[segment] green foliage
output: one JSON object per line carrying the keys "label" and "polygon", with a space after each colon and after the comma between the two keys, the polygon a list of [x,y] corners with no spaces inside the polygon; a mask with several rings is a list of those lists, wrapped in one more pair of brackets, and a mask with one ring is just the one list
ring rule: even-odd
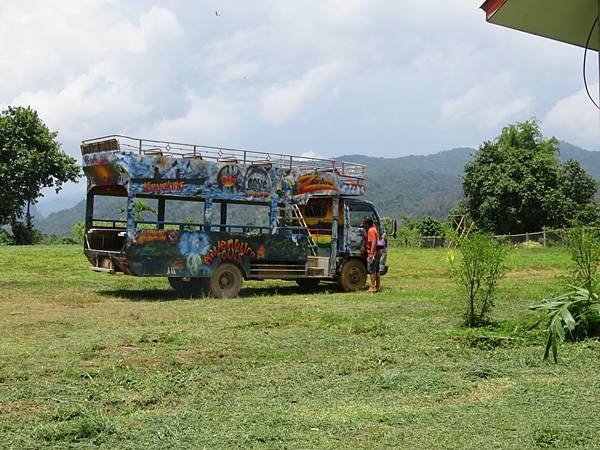
{"label": "green foliage", "polygon": [[526,121],[508,125],[494,141],[487,141],[482,144],[471,162],[466,164],[463,185],[467,206],[470,214],[480,228],[498,234],[521,233],[541,230],[545,226],[558,228],[566,225],[570,219],[588,208],[597,189],[595,180],[586,173],[577,161],[572,160],[561,163],[558,158],[558,141],[554,138],[544,139],[537,121]]}
{"label": "green foliage", "polygon": [[381,220],[382,220],[382,224],[387,235],[387,236],[391,237],[393,233],[393,219],[387,216],[383,216]]}
{"label": "green foliage", "polygon": [[489,323],[489,316],[494,306],[495,293],[498,282],[503,276],[506,270],[504,263],[508,248],[487,235],[480,232],[474,232],[467,236],[455,238],[459,245],[461,257],[457,262],[452,252],[448,254],[451,276],[457,284],[458,288],[466,302],[465,325],[469,327],[481,326]]}
{"label": "green foliage", "polygon": [[[38,235],[33,228],[30,213],[30,205],[35,204],[43,188],[53,187],[58,192],[66,181],[77,181],[80,173],[75,159],[60,151],[60,145],[56,139],[58,133],[49,130],[35,111],[29,107],[10,107],[0,112],[0,225],[11,224],[16,245],[33,243]],[[19,222],[25,215],[25,224]]]}
{"label": "green foliage", "polygon": [[599,282],[598,273],[600,266],[600,229],[588,228],[577,225],[572,228],[565,231],[566,240],[571,253],[572,260],[575,265],[573,273],[573,284],[580,286],[586,289],[596,291]]}
{"label": "green foliage", "polygon": [[402,223],[398,226],[397,233],[397,241],[401,246],[406,247],[420,247],[422,242],[421,241],[421,236],[420,232],[417,227],[417,222],[413,219],[408,218],[404,217]]}
{"label": "green foliage", "polygon": [[20,222],[12,222],[13,243],[16,245],[30,245],[38,243],[41,241],[41,234],[31,224]]}
{"label": "green foliage", "polygon": [[77,243],[81,244],[84,242],[85,232],[85,222],[83,221],[78,221],[72,228],[72,239]]}
{"label": "green foliage", "polygon": [[558,343],[567,338],[571,340],[578,340],[597,335],[600,330],[600,299],[598,295],[586,289],[572,286],[572,291],[558,297],[544,300],[540,303],[530,307],[530,309],[547,313],[548,320],[546,346],[543,359],[547,361],[551,352],[555,363],[557,363]]}
{"label": "green foliage", "polygon": [[579,209],[574,216],[575,220],[580,223],[595,227],[600,227],[600,204],[596,203],[588,203]]}
{"label": "green foliage", "polygon": [[548,359],[551,352],[555,363],[557,362],[558,344],[566,338],[573,340],[578,340],[599,335],[600,329],[600,299],[597,293],[598,285],[598,270],[600,266],[600,231],[577,225],[564,232],[574,266],[572,275],[573,283],[580,287],[571,286],[571,290],[565,294],[558,297],[543,300],[540,304],[532,305],[529,309],[545,312],[548,318],[546,346],[544,356],[544,361]]}
{"label": "green foliage", "polygon": [[444,236],[445,233],[443,224],[437,220],[429,216],[425,216],[416,223],[416,227],[422,237]]}
{"label": "green foliage", "polygon": [[44,245],[70,245],[79,243],[74,238],[68,237],[64,237],[53,235],[43,235],[38,243]]}
{"label": "green foliage", "polygon": [[0,228],[0,245],[7,245],[12,244],[14,243],[12,235],[10,235],[6,229]]}
{"label": "green foliage", "polygon": [[[158,211],[143,201],[141,200],[136,200],[133,205],[134,211],[134,216],[136,221],[143,221],[147,219],[149,214],[153,214],[156,218],[158,215]],[[122,219],[124,219],[126,212],[126,208],[121,208]]]}

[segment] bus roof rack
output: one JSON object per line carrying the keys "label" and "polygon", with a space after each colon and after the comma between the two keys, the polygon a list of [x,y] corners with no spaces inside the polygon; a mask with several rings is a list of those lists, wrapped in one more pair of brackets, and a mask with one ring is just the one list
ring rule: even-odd
{"label": "bus roof rack", "polygon": [[364,165],[323,158],[291,155],[278,153],[201,145],[137,138],[121,135],[109,135],[82,141],[81,146],[82,155],[107,151],[121,151],[135,152],[141,155],[174,157],[213,161],[219,163],[253,165],[271,164],[283,168],[297,168],[306,173],[313,172],[334,171],[342,175],[364,179],[366,175],[366,169]]}

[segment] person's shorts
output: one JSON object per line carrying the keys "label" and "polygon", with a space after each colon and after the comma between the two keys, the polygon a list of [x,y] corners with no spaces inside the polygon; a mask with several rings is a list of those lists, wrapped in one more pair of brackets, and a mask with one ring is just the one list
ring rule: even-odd
{"label": "person's shorts", "polygon": [[380,266],[381,254],[379,253],[380,254],[376,254],[371,262],[367,261],[367,272],[370,274],[376,274],[380,273]]}

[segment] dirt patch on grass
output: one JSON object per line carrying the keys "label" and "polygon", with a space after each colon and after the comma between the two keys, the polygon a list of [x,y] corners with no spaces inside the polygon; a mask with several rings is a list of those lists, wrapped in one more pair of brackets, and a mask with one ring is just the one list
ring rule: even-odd
{"label": "dirt patch on grass", "polygon": [[553,278],[557,276],[561,275],[565,273],[565,271],[557,268],[541,270],[532,268],[529,268],[521,270],[508,272],[506,275],[507,278]]}
{"label": "dirt patch on grass", "polygon": [[139,347],[138,345],[133,343],[124,343],[117,347],[118,351],[125,353],[136,351],[140,348]]}
{"label": "dirt patch on grass", "polygon": [[[3,417],[4,419],[17,418],[21,419],[25,418],[29,418],[40,415],[41,413],[46,412],[50,409],[49,405],[45,402],[41,403],[38,401],[23,399],[24,400],[10,401],[0,404],[0,417]],[[54,400],[57,402],[60,400]]]}
{"label": "dirt patch on grass", "polygon": [[514,381],[506,379],[496,379],[494,380],[486,380],[478,382],[474,389],[472,389],[465,393],[455,396],[450,397],[439,402],[434,406],[441,408],[451,406],[460,406],[479,403],[502,396],[507,391],[515,384]]}

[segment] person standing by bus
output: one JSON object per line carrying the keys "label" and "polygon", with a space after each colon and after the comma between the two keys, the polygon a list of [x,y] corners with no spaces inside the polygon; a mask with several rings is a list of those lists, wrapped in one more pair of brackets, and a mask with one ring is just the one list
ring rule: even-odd
{"label": "person standing by bus", "polygon": [[365,238],[367,257],[367,271],[370,275],[370,286],[367,292],[378,292],[381,288],[380,261],[381,257],[381,251],[378,247],[379,235],[377,228],[374,223],[373,219],[370,217],[365,217],[363,226],[365,230]]}

